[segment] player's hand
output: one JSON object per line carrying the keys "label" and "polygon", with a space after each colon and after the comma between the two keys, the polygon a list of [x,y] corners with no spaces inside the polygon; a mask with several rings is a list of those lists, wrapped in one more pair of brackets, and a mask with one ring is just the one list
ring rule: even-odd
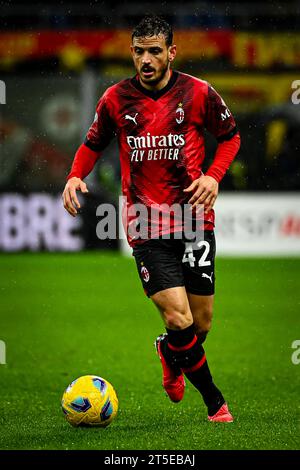
{"label": "player's hand", "polygon": [[207,213],[212,209],[217,197],[218,193],[218,183],[213,177],[202,175],[201,177],[193,181],[189,187],[183,190],[186,192],[192,192],[193,194],[189,200],[188,203],[192,205],[192,209],[196,208],[200,204],[204,206],[204,212]]}
{"label": "player's hand", "polygon": [[72,177],[67,182],[62,196],[64,208],[74,217],[77,215],[77,211],[80,207],[80,204],[75,191],[79,190],[83,193],[89,193],[86,185],[81,179],[76,177]]}

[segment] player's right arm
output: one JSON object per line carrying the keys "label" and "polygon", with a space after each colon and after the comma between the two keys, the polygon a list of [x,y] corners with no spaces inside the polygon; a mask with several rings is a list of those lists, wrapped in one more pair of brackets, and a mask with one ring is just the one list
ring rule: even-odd
{"label": "player's right arm", "polygon": [[115,135],[115,126],[110,114],[109,107],[107,101],[108,89],[99,101],[97,105],[94,121],[88,131],[84,142],[78,149],[74,158],[71,170],[67,177],[67,182],[64,189],[62,197],[64,206],[71,216],[75,217],[80,206],[76,191],[80,191],[87,194],[88,190],[83,180],[91,172],[100,156],[102,151],[109,143]]}

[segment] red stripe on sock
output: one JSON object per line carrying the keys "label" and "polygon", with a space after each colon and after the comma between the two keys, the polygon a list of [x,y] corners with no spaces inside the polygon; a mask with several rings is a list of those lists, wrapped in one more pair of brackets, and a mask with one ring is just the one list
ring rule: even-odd
{"label": "red stripe on sock", "polygon": [[176,352],[183,351],[190,349],[192,347],[193,347],[197,340],[198,339],[196,335],[195,335],[192,341],[186,345],[178,347],[173,346],[173,345],[168,342],[168,347],[173,351],[178,351]]}
{"label": "red stripe on sock", "polygon": [[201,367],[205,363],[206,359],[206,355],[204,354],[200,361],[193,366],[189,368],[184,368],[181,370],[185,373],[191,373],[195,371]]}

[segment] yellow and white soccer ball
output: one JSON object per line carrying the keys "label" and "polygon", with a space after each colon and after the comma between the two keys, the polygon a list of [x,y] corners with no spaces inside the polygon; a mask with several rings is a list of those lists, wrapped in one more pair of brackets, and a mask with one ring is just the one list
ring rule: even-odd
{"label": "yellow and white soccer ball", "polygon": [[116,415],[118,410],[118,399],[115,391],[112,385],[106,380],[101,377],[93,375],[86,375],[75,380],[68,386],[63,395],[62,400],[62,409],[68,422],[73,426],[93,426],[106,427],[112,422]]}

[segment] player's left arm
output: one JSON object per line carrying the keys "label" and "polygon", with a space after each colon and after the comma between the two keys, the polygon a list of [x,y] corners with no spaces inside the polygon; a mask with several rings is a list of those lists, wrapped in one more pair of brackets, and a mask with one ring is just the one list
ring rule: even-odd
{"label": "player's left arm", "polygon": [[188,201],[194,208],[198,205],[204,205],[205,213],[208,213],[213,207],[218,195],[219,182],[221,181],[230,165],[237,154],[240,146],[240,136],[236,126],[235,120],[226,105],[224,101],[216,91],[209,85],[208,87],[206,113],[205,120],[205,126],[207,130],[215,136],[218,142],[218,146],[214,158],[213,162],[206,173],[199,178],[193,181],[191,185],[183,191],[194,193]]}

